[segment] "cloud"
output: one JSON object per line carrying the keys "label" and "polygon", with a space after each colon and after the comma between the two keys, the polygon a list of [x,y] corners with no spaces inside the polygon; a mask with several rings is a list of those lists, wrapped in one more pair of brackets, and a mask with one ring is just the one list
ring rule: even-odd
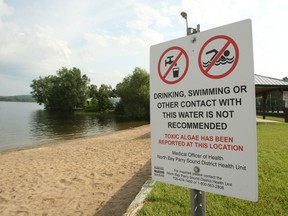
{"label": "cloud", "polygon": [[218,1],[210,0],[204,0],[206,1],[196,0],[192,1],[186,0],[182,0],[182,9],[188,13],[188,21],[194,24],[195,26],[190,26],[195,28],[197,24],[201,24],[203,30],[217,27],[217,26],[235,22],[240,20],[240,11],[242,7],[239,7],[239,3],[243,1],[227,0]]}
{"label": "cloud", "polygon": [[81,70],[84,73],[89,77],[94,84],[98,85],[105,84],[109,84],[113,86],[122,81],[123,78],[130,73],[132,73],[133,69],[137,66],[143,67],[144,66],[148,66],[149,62],[148,63],[149,54],[147,51],[147,41],[143,38],[123,36],[115,36],[100,34],[87,34],[85,37],[86,45],[79,48],[73,52],[72,56],[72,60]]}
{"label": "cloud", "polygon": [[0,18],[6,16],[8,16],[12,13],[13,9],[7,5],[4,1],[5,0],[0,0]]}
{"label": "cloud", "polygon": [[274,1],[264,0],[255,0],[251,1],[247,0],[240,1],[234,0],[224,0],[220,2],[219,1],[207,0],[203,1],[199,0],[192,1],[186,0],[182,0],[180,8],[188,13],[188,19],[190,27],[195,27],[198,22],[201,26],[201,31],[212,29],[216,27],[232,23],[249,18],[252,20],[252,27],[254,50],[254,57],[255,73],[269,76],[281,79],[285,76],[287,76],[287,72],[285,72],[285,67],[283,63],[286,61],[286,51],[283,46],[286,40],[287,30],[284,26],[284,21],[287,17],[288,6],[286,0],[278,0]]}
{"label": "cloud", "polygon": [[[51,74],[51,71],[56,71],[56,69],[64,65],[71,65],[70,56],[71,52],[66,42],[57,38],[53,29],[54,28],[37,26],[29,28],[24,28],[14,23],[6,22],[0,22],[0,47],[1,45],[0,54],[0,74],[8,73],[12,76],[13,74],[18,75],[24,75],[31,78],[36,78],[40,75],[44,75]],[[11,67],[16,69],[11,71]]]}
{"label": "cloud", "polygon": [[138,3],[133,6],[133,10],[135,15],[135,19],[128,22],[128,27],[131,28],[138,30],[142,30],[146,28],[163,28],[171,26],[171,21],[169,17],[163,15],[160,10],[155,9],[143,4]]}
{"label": "cloud", "polygon": [[135,15],[134,19],[132,20],[127,19],[123,28],[127,28],[127,30],[121,34],[111,34],[111,32],[91,33],[86,33],[80,40],[78,37],[78,41],[82,41],[81,46],[73,50],[72,57],[72,62],[91,78],[93,84],[101,85],[102,83],[110,84],[114,87],[126,76],[133,71],[135,67],[139,66],[147,70],[149,69],[149,49],[151,45],[158,43],[163,42],[164,36],[155,29],[157,28],[171,25],[169,19],[162,16],[154,9],[141,4],[135,3],[131,9],[130,13]]}
{"label": "cloud", "polygon": [[[0,42],[2,46],[0,53],[1,62],[0,63],[0,76],[10,75],[4,79],[12,78],[13,74],[20,79],[30,80],[55,73],[60,67],[78,67],[91,78],[92,82],[96,83],[99,85],[103,83],[115,85],[121,81],[129,73],[137,66],[148,68],[149,51],[149,46],[153,43],[159,42],[163,40],[162,35],[149,27],[143,28],[137,30],[138,34],[128,36],[124,31],[122,35],[116,34],[114,35],[109,32],[96,33],[89,31],[86,23],[77,31],[77,27],[81,21],[73,22],[76,18],[71,16],[71,25],[64,27],[65,33],[59,32],[60,27],[63,27],[63,23],[66,23],[67,11],[73,14],[72,7],[68,7],[62,14],[63,16],[59,25],[55,25],[53,20],[57,19],[58,15],[57,10],[51,16],[50,22],[43,21],[43,14],[39,18],[39,22],[34,24],[18,26],[17,22],[1,22],[0,31],[5,33],[0,35]],[[160,26],[159,20],[165,20],[166,19],[158,16],[157,15],[152,24],[148,23],[148,26],[153,25]],[[113,11],[121,15],[124,11],[118,10],[114,7]],[[80,11],[84,11],[89,12],[88,8],[82,5]],[[150,13],[157,14],[154,10],[144,9]],[[111,18],[106,17],[100,17],[103,22]],[[90,19],[90,15],[85,18],[82,17],[80,20]],[[135,8],[136,12],[144,6],[139,6],[140,8]],[[40,13],[33,10],[32,14]],[[97,29],[103,24],[100,24],[95,28]],[[126,23],[123,27],[130,26]],[[133,27],[127,31],[133,31]],[[31,6],[26,9],[31,10]],[[27,87],[31,84],[27,82]],[[40,5],[34,5],[36,8]],[[144,19],[140,22],[146,22]],[[117,20],[117,16],[113,18]],[[75,29],[71,26],[75,25]],[[29,17],[27,21],[30,22]],[[49,11],[48,9],[44,14]]]}
{"label": "cloud", "polygon": [[56,39],[47,33],[47,29],[40,28],[32,29],[24,29],[14,24],[8,24],[0,25],[0,32],[2,33],[0,36],[0,74],[1,90],[0,88],[1,95],[11,95],[13,88],[14,90],[14,94],[30,93],[30,85],[32,80],[37,78],[40,76],[44,76],[52,73],[64,65],[71,64],[70,59],[70,51],[64,42]]}
{"label": "cloud", "polygon": [[[149,70],[149,49],[151,45],[181,37],[186,36],[186,26],[185,21],[180,15],[180,11],[187,11],[189,26],[194,28],[199,23],[203,31],[248,18],[252,18],[254,44],[255,72],[263,75],[268,74],[279,79],[285,76],[284,63],[286,59],[285,42],[287,31],[283,25],[288,7],[285,0],[277,0],[273,1],[265,0],[242,1],[230,0],[217,1],[211,0],[183,0],[176,3],[169,1],[140,0],[136,2],[131,0],[121,0],[112,5],[103,0],[96,1],[84,0],[80,2],[76,0],[64,1],[52,0],[48,2],[36,1],[6,1],[0,0],[0,82],[11,80],[26,80],[28,88],[32,79],[52,74],[62,67],[77,67],[91,79],[91,83],[99,85],[103,83],[114,86],[138,66]],[[5,90],[0,86],[0,94],[4,94]],[[15,88],[15,92],[21,93],[19,88]]]}
{"label": "cloud", "polygon": [[283,0],[277,0],[275,1],[264,1],[258,2],[259,4],[255,5],[255,14],[252,18],[253,35],[254,51],[255,73],[272,77],[281,79],[288,75],[287,70],[285,70],[285,65],[287,53],[285,48],[286,40],[286,35],[288,34],[288,30],[284,27],[283,23],[287,18],[287,13],[288,7],[287,3]]}

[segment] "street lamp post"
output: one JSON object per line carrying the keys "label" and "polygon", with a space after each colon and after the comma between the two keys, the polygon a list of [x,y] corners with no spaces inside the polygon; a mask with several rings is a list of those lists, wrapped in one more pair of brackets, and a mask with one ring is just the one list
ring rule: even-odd
{"label": "street lamp post", "polygon": [[194,28],[188,27],[188,21],[187,17],[188,17],[186,12],[182,11],[184,12],[181,12],[180,14],[186,21],[186,34],[187,36],[190,35],[194,34],[198,32],[200,32],[200,25],[198,24],[196,29]]}

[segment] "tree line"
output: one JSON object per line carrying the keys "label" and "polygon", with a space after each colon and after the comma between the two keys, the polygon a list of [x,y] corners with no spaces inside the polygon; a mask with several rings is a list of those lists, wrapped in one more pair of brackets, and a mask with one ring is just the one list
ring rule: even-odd
{"label": "tree line", "polygon": [[30,95],[17,95],[15,96],[0,96],[0,101],[18,102],[35,102],[35,99]]}
{"label": "tree line", "polygon": [[[31,86],[32,90],[31,94],[38,104],[44,104],[45,109],[55,111],[70,112],[76,109],[82,109],[91,112],[104,113],[110,110],[114,110],[118,114],[135,119],[149,119],[150,113],[149,96],[150,98],[149,87],[149,73],[144,69],[137,67],[134,69],[133,73],[126,76],[121,82],[117,84],[115,90],[109,85],[103,84],[98,88],[95,84],[90,84],[90,80],[86,75],[82,75],[80,69],[74,67],[70,69],[63,67],[56,72],[56,75],[51,75],[33,80]],[[282,106],[283,104],[282,96],[280,92],[272,92],[267,102],[274,105]],[[261,102],[257,98],[256,100],[258,106]],[[284,77],[283,80],[288,82],[288,77]]]}
{"label": "tree line", "polygon": [[[104,113],[112,109],[118,114],[124,115],[130,118],[137,119],[149,119],[150,114],[149,95],[149,73],[144,69],[137,67],[134,69],[133,73],[126,76],[123,81],[117,84],[114,90],[110,85],[102,84],[99,88],[95,85],[90,83],[90,79],[84,74],[82,75],[81,70],[75,67],[70,69],[63,67],[55,73],[57,75],[51,75],[33,80],[30,86],[32,89],[31,94],[38,104],[44,104],[45,109],[53,111],[70,112],[76,109],[82,109],[86,111]],[[115,105],[115,100],[113,101],[116,97],[118,101]]]}

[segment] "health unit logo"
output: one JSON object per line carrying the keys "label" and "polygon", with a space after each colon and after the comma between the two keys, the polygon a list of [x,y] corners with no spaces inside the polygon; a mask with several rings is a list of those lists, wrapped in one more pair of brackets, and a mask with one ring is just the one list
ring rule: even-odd
{"label": "health unit logo", "polygon": [[227,36],[223,35],[219,35],[213,37],[206,41],[200,50],[198,57],[198,64],[201,71],[204,75],[210,78],[215,79],[219,79],[228,76],[235,68],[238,62],[239,56],[239,50],[237,45],[235,41],[231,38]]}

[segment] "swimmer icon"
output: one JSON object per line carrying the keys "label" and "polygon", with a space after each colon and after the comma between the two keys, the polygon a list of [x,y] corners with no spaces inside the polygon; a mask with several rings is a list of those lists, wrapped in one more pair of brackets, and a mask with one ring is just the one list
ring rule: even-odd
{"label": "swimmer icon", "polygon": [[236,42],[231,38],[225,35],[218,35],[209,39],[205,42],[200,50],[198,58],[198,64],[201,71],[204,75],[212,79],[219,79],[227,76],[232,73],[236,66],[238,62],[239,56],[239,50]]}
{"label": "swimmer icon", "polygon": [[[229,50],[225,50],[223,54],[220,57],[215,63],[216,66],[228,64],[232,64],[234,61],[234,56],[233,56],[230,58],[227,57],[230,55],[230,51]],[[205,62],[202,62],[202,66],[205,68],[208,67],[218,53],[219,51],[215,49],[213,49],[211,50],[206,52],[206,55],[208,55],[212,53],[214,53],[212,57],[211,57],[209,61]]]}

